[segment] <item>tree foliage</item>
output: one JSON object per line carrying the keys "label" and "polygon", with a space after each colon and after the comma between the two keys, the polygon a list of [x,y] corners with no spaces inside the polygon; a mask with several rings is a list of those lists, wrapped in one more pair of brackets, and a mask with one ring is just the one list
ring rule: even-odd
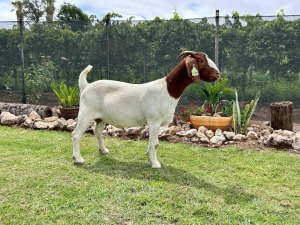
{"label": "tree foliage", "polygon": [[12,5],[17,6],[22,6],[24,15],[28,20],[33,21],[37,24],[45,14],[46,12],[46,21],[48,22],[52,22],[53,20],[53,14],[55,9],[54,4],[55,0],[23,0],[21,1],[16,1],[12,2]]}
{"label": "tree foliage", "polygon": [[[58,82],[63,80],[69,85],[76,84],[80,71],[89,64],[95,66],[87,79],[94,80],[106,78],[107,68],[107,58],[109,54],[110,79],[119,80],[134,83],[140,83],[150,81],[165,76],[178,62],[177,56],[183,50],[204,51],[210,58],[214,58],[215,25],[213,20],[206,18],[191,20],[182,20],[176,10],[170,20],[158,18],[152,21],[118,20],[97,20],[93,20],[78,8],[68,3],[62,6],[58,14],[59,21],[50,23],[38,23],[28,26],[25,35],[25,61],[27,67],[37,64],[42,64],[42,57],[50,57],[56,71],[51,79]],[[296,87],[300,85],[299,75],[300,45],[299,39],[300,21],[299,17],[287,19],[282,12],[271,18],[265,18],[259,15],[252,16],[248,15],[242,16],[235,12],[230,16],[226,16],[220,27],[220,70],[223,76],[228,77],[230,86],[236,88],[240,94],[240,100],[248,100],[259,90],[261,90],[261,102],[271,100],[275,96],[289,100],[299,102],[299,88],[291,92],[290,87]],[[19,54],[18,41],[19,34],[17,29],[0,29],[0,60],[1,65],[0,82],[7,84],[12,88],[18,89],[20,85],[18,81]],[[199,98],[192,89],[188,89],[182,98],[192,101]],[[120,17],[117,13],[110,14],[115,16]],[[108,53],[107,43],[110,47]]]}

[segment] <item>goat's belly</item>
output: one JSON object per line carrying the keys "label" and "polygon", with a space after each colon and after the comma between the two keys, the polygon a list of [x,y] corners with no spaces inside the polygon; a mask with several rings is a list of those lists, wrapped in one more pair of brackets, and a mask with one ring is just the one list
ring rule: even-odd
{"label": "goat's belly", "polygon": [[128,117],[120,115],[120,117],[116,118],[109,118],[111,117],[104,118],[105,122],[116,127],[122,128],[127,127],[142,126],[147,124],[147,121],[145,119],[136,117]]}

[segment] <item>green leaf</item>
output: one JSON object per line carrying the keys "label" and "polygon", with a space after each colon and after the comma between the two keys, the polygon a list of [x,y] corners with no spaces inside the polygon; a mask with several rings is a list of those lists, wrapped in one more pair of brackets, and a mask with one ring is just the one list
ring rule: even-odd
{"label": "green leaf", "polygon": [[50,84],[52,89],[56,95],[58,99],[63,107],[71,107],[79,104],[80,91],[77,85],[73,87],[66,87],[68,86],[64,83],[66,82],[61,82],[60,85],[53,83]]}

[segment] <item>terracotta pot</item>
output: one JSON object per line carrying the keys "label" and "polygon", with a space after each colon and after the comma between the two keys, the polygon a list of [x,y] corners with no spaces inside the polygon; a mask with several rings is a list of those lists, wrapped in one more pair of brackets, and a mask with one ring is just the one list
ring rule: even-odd
{"label": "terracotta pot", "polygon": [[210,130],[215,131],[220,128],[223,132],[224,131],[228,130],[232,123],[232,116],[230,117],[221,117],[203,116],[196,116],[190,115],[190,121],[192,125],[195,129],[197,129],[201,126],[203,126]]}
{"label": "terracotta pot", "polygon": [[66,119],[66,120],[71,119],[76,119],[78,116],[79,107],[75,107],[71,108],[60,108],[61,116],[62,117]]}

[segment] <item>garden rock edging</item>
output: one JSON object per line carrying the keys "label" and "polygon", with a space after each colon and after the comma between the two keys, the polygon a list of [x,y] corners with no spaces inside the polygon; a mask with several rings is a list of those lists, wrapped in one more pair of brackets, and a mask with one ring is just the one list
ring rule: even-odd
{"label": "garden rock edging", "polygon": [[[270,122],[262,122],[259,124],[253,124],[249,126],[247,135],[237,134],[231,131],[227,131],[217,130],[214,132],[202,126],[197,129],[193,129],[190,123],[184,123],[172,124],[168,127],[161,127],[159,134],[159,140],[168,140],[168,141],[203,145],[211,147],[219,147],[223,145],[250,142],[257,146],[261,145],[278,148],[287,149],[293,149],[300,153],[300,131],[296,132],[285,130],[274,130],[270,126]],[[0,115],[0,125],[17,126],[24,128],[48,130],[62,130],[73,131],[77,124],[77,119],[73,120],[73,119],[66,120],[63,118],[59,117],[60,113],[58,108],[52,108],[52,116],[43,118],[34,110],[27,115],[15,115],[6,111],[2,111]],[[107,125],[103,132],[104,135],[108,135],[114,137],[139,140],[149,138],[148,126],[125,128],[123,129],[117,128],[111,125]],[[92,122],[86,132],[93,132],[95,122]]]}

